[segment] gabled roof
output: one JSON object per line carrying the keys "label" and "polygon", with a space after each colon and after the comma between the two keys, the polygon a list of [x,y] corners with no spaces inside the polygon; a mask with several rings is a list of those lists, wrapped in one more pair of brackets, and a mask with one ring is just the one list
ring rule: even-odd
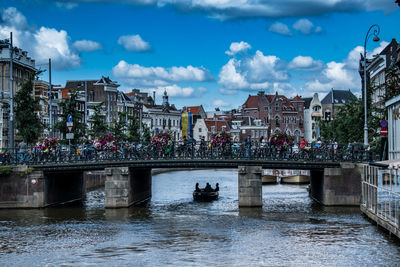
{"label": "gabled roof", "polygon": [[354,94],[349,90],[332,90],[322,99],[321,104],[332,104],[332,92],[333,94],[333,100],[334,104],[343,104],[348,103],[350,99],[355,98],[356,98]]}
{"label": "gabled roof", "polygon": [[288,109],[293,109],[295,111],[296,109],[292,103],[286,96],[282,95],[274,94],[276,95],[267,95],[267,98],[270,100],[271,104],[274,100],[277,101],[281,101],[284,108],[285,106]]}
{"label": "gabled roof", "polygon": [[301,96],[295,95],[297,96],[290,100],[293,101],[304,101],[303,97],[302,99]]}
{"label": "gabled roof", "polygon": [[246,101],[243,105],[243,107],[248,108],[258,108],[259,98],[259,96],[257,95],[253,96],[249,95],[247,100]]}
{"label": "gabled roof", "polygon": [[225,126],[225,131],[228,132],[229,132],[230,128],[228,123],[227,121],[219,120],[215,120],[205,119],[205,123],[207,128],[210,133],[211,131],[211,127],[213,126],[215,127],[215,131],[218,132],[222,131],[222,127]]}
{"label": "gabled roof", "polygon": [[125,93],[126,96],[130,97],[136,95],[136,93],[135,92],[131,92],[129,93]]}
{"label": "gabled roof", "polygon": [[101,85],[105,85],[120,86],[116,83],[118,82],[112,81],[109,77],[105,77],[103,76],[95,83]]}
{"label": "gabled roof", "polygon": [[200,110],[201,110],[201,106],[192,106],[188,107],[184,107],[183,109],[183,112],[189,112],[195,115],[198,115]]}

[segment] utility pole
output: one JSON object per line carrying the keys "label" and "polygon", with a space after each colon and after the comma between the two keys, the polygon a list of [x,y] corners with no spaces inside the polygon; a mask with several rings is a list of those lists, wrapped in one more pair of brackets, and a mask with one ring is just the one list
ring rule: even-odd
{"label": "utility pole", "polygon": [[48,95],[49,99],[49,114],[50,126],[50,137],[53,137],[53,120],[52,103],[52,85],[51,68],[51,60],[49,57],[49,91]]}
{"label": "utility pole", "polygon": [[142,105],[139,109],[139,125],[140,123],[139,128],[140,126],[139,131],[139,136],[141,141],[142,137],[142,108],[143,110]]}
{"label": "utility pole", "polygon": [[87,127],[87,100],[88,102],[87,95],[87,80],[84,81],[85,95],[84,110],[84,116],[85,130]]}
{"label": "utility pole", "polygon": [[9,145],[10,151],[15,148],[14,139],[14,110],[13,112],[14,105],[13,78],[13,39],[12,32],[10,32],[10,47],[9,45],[10,53],[10,68],[9,72],[10,78],[10,101],[9,106],[10,106],[9,127]]}

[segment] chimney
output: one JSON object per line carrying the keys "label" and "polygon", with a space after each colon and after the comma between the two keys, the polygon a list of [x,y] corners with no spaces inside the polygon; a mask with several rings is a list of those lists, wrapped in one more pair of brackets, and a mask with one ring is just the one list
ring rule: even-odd
{"label": "chimney", "polygon": [[155,97],[156,93],[157,92],[153,91],[153,100],[155,106],[156,104]]}

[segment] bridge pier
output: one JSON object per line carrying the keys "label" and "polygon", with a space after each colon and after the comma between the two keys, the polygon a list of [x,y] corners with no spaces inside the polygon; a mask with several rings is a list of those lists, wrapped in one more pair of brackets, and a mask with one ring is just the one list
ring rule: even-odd
{"label": "bridge pier", "polygon": [[124,208],[147,200],[151,198],[151,185],[152,183],[151,168],[143,168],[121,167],[105,168],[106,175],[105,188],[105,208]]}
{"label": "bridge pier", "polygon": [[322,204],[328,206],[359,206],[361,202],[361,172],[359,166],[355,163],[341,163],[340,167],[332,168],[326,168],[323,170],[311,170],[310,175],[310,182],[311,188],[310,195],[313,199]]}
{"label": "bridge pier", "polygon": [[238,175],[238,188],[239,192],[238,196],[239,200],[239,207],[262,207],[262,179],[261,181],[262,167],[260,166],[239,166]]}

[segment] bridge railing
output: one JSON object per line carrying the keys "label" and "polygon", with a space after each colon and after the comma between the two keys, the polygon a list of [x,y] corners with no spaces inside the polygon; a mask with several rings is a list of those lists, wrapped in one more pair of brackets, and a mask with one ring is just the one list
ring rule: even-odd
{"label": "bridge railing", "polygon": [[135,143],[124,142],[115,144],[110,148],[106,146],[96,148],[90,143],[78,145],[64,146],[59,145],[50,149],[42,150],[34,146],[28,147],[25,151],[17,148],[0,153],[0,161],[2,165],[12,164],[10,165],[21,164],[33,165],[51,163],[70,163],[75,162],[98,161],[146,160],[157,159],[225,159],[258,160],[277,160],[300,161],[349,161],[356,162],[376,160],[376,154],[371,151],[357,147],[352,144],[338,145],[327,144],[317,147],[311,143],[301,147],[296,144],[290,144],[279,146],[268,143],[250,142],[252,143],[238,142],[222,143],[218,144],[206,141],[192,142],[188,141],[184,142],[170,142],[163,144]]}
{"label": "bridge railing", "polygon": [[382,220],[390,223],[399,229],[400,225],[400,165],[393,168],[385,168],[377,166],[364,165],[363,169],[362,192],[362,199],[361,204],[373,214]]}

